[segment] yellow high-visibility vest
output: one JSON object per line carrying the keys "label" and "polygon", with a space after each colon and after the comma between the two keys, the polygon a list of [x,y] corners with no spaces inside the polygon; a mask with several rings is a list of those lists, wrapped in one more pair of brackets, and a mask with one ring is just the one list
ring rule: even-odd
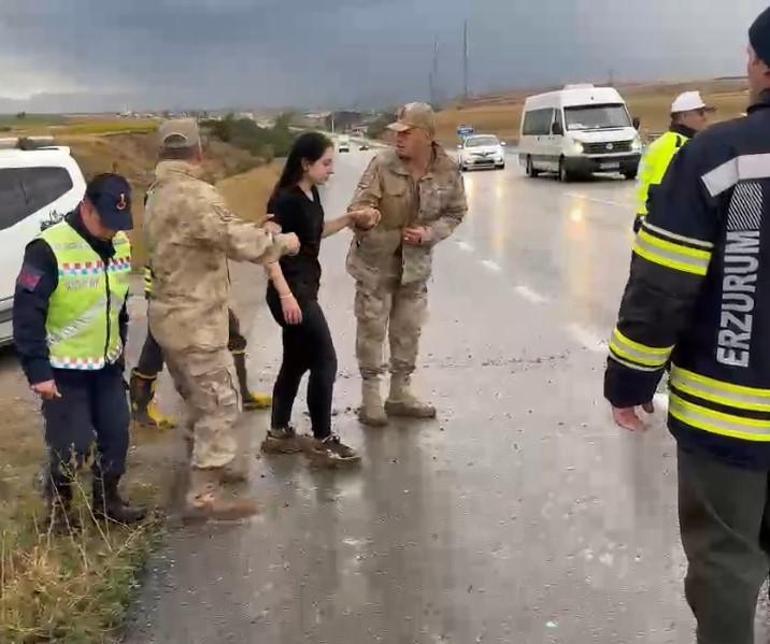
{"label": "yellow high-visibility vest", "polygon": [[122,231],[113,239],[116,255],[105,263],[96,251],[65,220],[40,233],[39,238],[47,243],[55,255],[58,268],[58,285],[50,297],[46,322],[50,366],[58,369],[95,370],[116,362],[121,356],[124,348],[120,332],[120,315],[129,293],[131,265],[131,249],[128,237]]}
{"label": "yellow high-visibility vest", "polygon": [[675,155],[690,139],[684,135],[670,130],[654,141],[648,148],[641,162],[636,194],[637,206],[636,213],[644,218],[648,213],[647,205],[651,187],[660,185]]}

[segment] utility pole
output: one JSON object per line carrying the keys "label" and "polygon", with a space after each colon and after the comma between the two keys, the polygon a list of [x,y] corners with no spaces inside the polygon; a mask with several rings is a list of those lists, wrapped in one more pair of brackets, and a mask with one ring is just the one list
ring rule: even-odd
{"label": "utility pole", "polygon": [[463,39],[463,96],[466,101],[469,96],[469,54],[468,31],[468,22],[467,18],[464,22]]}
{"label": "utility pole", "polygon": [[434,40],[434,44],[432,65],[431,78],[431,103],[435,106],[440,102],[439,75],[439,46],[438,39],[437,36]]}

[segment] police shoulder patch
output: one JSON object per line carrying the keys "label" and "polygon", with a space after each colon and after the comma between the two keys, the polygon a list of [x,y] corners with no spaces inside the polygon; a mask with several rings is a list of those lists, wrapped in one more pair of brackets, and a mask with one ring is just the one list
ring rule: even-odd
{"label": "police shoulder patch", "polygon": [[17,278],[17,285],[25,290],[29,292],[34,292],[37,288],[43,276],[43,272],[36,268],[27,264],[24,264]]}

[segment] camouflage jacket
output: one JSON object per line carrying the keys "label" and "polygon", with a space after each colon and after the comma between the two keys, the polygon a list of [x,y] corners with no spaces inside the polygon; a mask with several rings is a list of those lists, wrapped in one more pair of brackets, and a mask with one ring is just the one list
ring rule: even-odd
{"label": "camouflage jacket", "polygon": [[156,180],[149,190],[145,214],[144,230],[153,277],[153,288],[149,306],[149,320],[152,333],[164,348],[175,350],[195,349],[212,350],[226,348],[228,340],[228,308],[230,287],[227,259],[259,263],[276,261],[284,251],[285,242],[282,236],[275,237],[255,224],[245,222],[229,211],[222,196],[213,186],[199,179],[200,167],[179,161],[163,161],[156,167]]}
{"label": "camouflage jacket", "polygon": [[[360,180],[349,210],[365,206],[376,207],[383,214],[380,223],[370,231],[357,231],[348,254],[347,270],[356,280],[368,283],[376,282],[393,264],[394,256],[401,256],[401,280],[404,284],[428,280],[431,274],[432,246],[449,237],[465,216],[467,209],[463,180],[456,163],[438,145],[434,145],[434,159],[426,175],[416,182],[393,149],[388,149],[375,157]],[[411,226],[424,226],[431,229],[433,236],[431,244],[424,246],[402,245],[402,230]]]}

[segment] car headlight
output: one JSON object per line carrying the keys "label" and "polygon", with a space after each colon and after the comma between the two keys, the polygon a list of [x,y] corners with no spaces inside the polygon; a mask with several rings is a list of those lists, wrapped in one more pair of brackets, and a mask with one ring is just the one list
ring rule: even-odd
{"label": "car headlight", "polygon": [[637,136],[633,141],[631,147],[632,151],[633,151],[637,152],[642,150],[642,143],[640,137]]}
{"label": "car headlight", "polygon": [[584,151],[584,147],[583,143],[576,141],[573,144],[573,149],[576,154],[582,154]]}

